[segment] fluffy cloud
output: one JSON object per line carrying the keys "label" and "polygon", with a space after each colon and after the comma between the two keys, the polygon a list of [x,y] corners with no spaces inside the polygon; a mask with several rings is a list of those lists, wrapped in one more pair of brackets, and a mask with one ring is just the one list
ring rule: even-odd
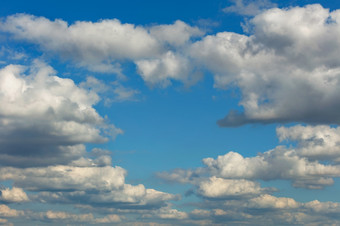
{"label": "fluffy cloud", "polygon": [[133,59],[151,56],[160,53],[161,47],[157,40],[148,33],[148,31],[141,27],[137,27],[131,24],[122,24],[118,19],[110,20],[103,20],[95,23],[89,22],[83,22],[79,21],[69,26],[66,21],[60,20],[51,21],[43,17],[37,17],[30,15],[20,14],[7,17],[5,22],[1,24],[1,29],[13,34],[16,39],[26,40],[38,44],[45,50],[54,53],[60,54],[60,56],[88,64],[100,63],[103,61],[109,61],[119,59]]}
{"label": "fluffy cloud", "polygon": [[24,215],[24,211],[20,211],[18,210],[12,209],[6,205],[0,205],[0,217],[17,217],[23,215]]}
{"label": "fluffy cloud", "polygon": [[[202,159],[205,167],[192,170],[176,169],[169,173],[165,172],[157,174],[159,177],[171,182],[190,183],[195,185],[200,184],[201,194],[208,197],[228,195],[228,189],[236,191],[244,185],[254,191],[260,191],[255,183],[242,180],[262,180],[266,181],[279,179],[292,181],[293,186],[311,189],[320,189],[333,184],[333,177],[340,177],[340,167],[336,164],[324,164],[319,161],[331,160],[331,158],[338,155],[339,142],[338,141],[338,129],[327,126],[302,126],[298,125],[287,128],[280,126],[277,130],[278,136],[281,141],[285,140],[298,141],[296,149],[292,144],[288,147],[280,145],[273,149],[253,157],[244,157],[240,154],[232,151],[220,156],[216,158],[208,158]],[[208,180],[203,179],[207,174],[213,176]]]}
{"label": "fluffy cloud", "polygon": [[[125,184],[126,171],[120,167],[104,166],[97,166],[93,161],[91,166],[71,166],[63,165],[35,168],[22,168],[4,167],[0,168],[0,180],[12,180],[15,186],[23,188],[32,191],[41,191],[35,199],[41,202],[55,202],[76,203],[82,200],[82,203],[87,203],[91,205],[99,205],[110,204],[120,208],[132,207],[147,208],[164,205],[166,200],[177,199],[177,196],[165,193],[152,189],[146,189],[143,184],[135,185]],[[4,193],[2,194],[3,199],[10,198],[8,194],[5,198]]]}
{"label": "fluffy cloud", "polygon": [[230,152],[225,155],[217,157],[217,159],[207,158],[203,160],[204,163],[212,173],[213,175],[217,175],[224,178],[238,178],[255,179],[270,180],[281,179],[292,180],[294,186],[299,187],[313,188],[318,189],[327,186],[332,185],[333,181],[332,177],[336,176],[336,177],[340,176],[340,168],[337,166],[322,164],[316,161],[309,161],[305,158],[299,157],[295,151],[279,147],[275,149],[264,153],[255,157],[245,158],[239,154],[234,152]]}
{"label": "fluffy cloud", "polygon": [[27,195],[23,190],[22,188],[13,187],[12,189],[8,188],[2,189],[0,189],[0,200],[6,202],[15,202],[17,203],[21,202],[25,202],[29,201],[29,199]]}
{"label": "fluffy cloud", "polygon": [[260,196],[249,200],[249,202],[248,207],[253,208],[257,208],[276,209],[294,209],[299,207],[301,205],[293,199],[292,198],[278,197],[280,198],[266,194]]}
{"label": "fluffy cloud", "polygon": [[160,84],[165,87],[174,79],[191,85],[201,78],[199,71],[207,69],[214,75],[215,87],[222,88],[238,87],[241,93],[240,105],[244,107],[242,111],[230,111],[226,117],[217,123],[221,126],[238,126],[248,123],[298,122],[315,123],[339,123],[339,88],[340,64],[338,53],[340,49],[339,34],[339,11],[331,12],[319,5],[311,5],[281,9],[275,8],[261,11],[262,6],[273,6],[267,1],[258,1],[248,4],[243,1],[236,1],[236,5],[248,12],[260,13],[249,21],[248,29],[251,35],[223,32],[203,37],[203,32],[180,21],[167,25],[160,25],[145,27],[123,24],[117,20],[105,20],[97,22],[79,22],[69,25],[64,21],[60,20],[51,21],[45,18],[22,14],[7,17],[0,25],[0,30],[12,34],[15,38],[38,44],[43,50],[72,60],[91,69],[100,67],[102,71],[112,67],[116,68],[115,73],[121,73],[117,61],[129,60],[135,63],[142,78],[150,85]]}
{"label": "fluffy cloud", "polygon": [[335,128],[327,126],[304,126],[298,125],[291,127],[281,127],[277,128],[277,133],[280,141],[290,141],[297,142],[296,150],[300,156],[303,156],[313,160],[313,159],[326,160],[330,161],[339,162],[340,154],[340,128],[337,127]]}
{"label": "fluffy cloud", "polygon": [[55,71],[50,67],[40,62],[36,61],[29,69],[29,74],[26,74],[27,68],[17,65],[8,65],[0,70],[0,132],[1,136],[0,143],[0,148],[1,164],[8,165],[18,165],[22,166],[43,165],[66,163],[78,158],[85,153],[85,148],[83,144],[89,142],[100,143],[108,140],[107,135],[114,137],[123,132],[112,125],[107,125],[104,120],[96,111],[92,106],[100,100],[95,92],[89,91],[78,87],[72,80],[58,77],[55,75]]}
{"label": "fluffy cloud", "polygon": [[222,199],[220,198],[240,197],[244,197],[257,195],[262,193],[267,189],[262,189],[258,183],[252,181],[248,181],[243,179],[239,180],[235,180],[219,178],[214,176],[206,180],[203,181],[198,184],[198,194],[204,197],[209,198],[217,198]]}
{"label": "fluffy cloud", "polygon": [[174,24],[168,25],[160,25],[151,27],[150,30],[151,35],[158,39],[158,40],[162,42],[166,42],[175,47],[184,45],[185,44],[193,37],[199,37],[203,35],[205,33],[196,27],[192,27],[185,23],[179,20],[177,20]]}
{"label": "fluffy cloud", "polygon": [[199,28],[190,26],[184,22],[177,20],[174,24],[166,25],[157,25],[148,27],[136,26],[132,24],[122,24],[118,19],[97,21],[96,23],[80,21],[70,25],[62,20],[51,21],[43,17],[36,17],[31,15],[21,14],[17,14],[8,17],[0,25],[1,30],[12,34],[14,38],[31,42],[39,45],[43,51],[58,55],[63,58],[76,62],[79,66],[83,66],[93,71],[114,73],[121,75],[120,65],[116,63],[126,60],[135,61],[144,80],[150,84],[169,82],[169,79],[176,79],[187,82],[188,78],[191,73],[190,63],[181,49],[177,55],[171,51],[188,45],[193,37],[199,37],[204,34]]}
{"label": "fluffy cloud", "polygon": [[[338,102],[339,94],[340,62],[337,56],[340,48],[339,37],[339,11],[330,12],[319,5],[307,5],[309,6],[284,9],[270,9],[254,17],[250,22],[251,36],[239,35],[226,32],[207,37],[193,45],[193,52],[201,63],[206,64],[215,74],[215,83],[217,87],[227,87],[231,85],[239,87],[242,93],[242,99],[239,104],[244,108],[243,112],[232,111],[223,119],[218,122],[220,126],[237,126],[249,123],[291,122],[296,121],[310,123],[340,123],[339,113],[340,106]],[[206,60],[214,57],[219,59],[219,61]]]}
{"label": "fluffy cloud", "polygon": [[181,81],[187,83],[187,84],[194,83],[201,77],[201,73],[193,73],[193,66],[189,60],[185,57],[179,54],[176,54],[171,51],[169,51],[158,58],[150,59],[145,59],[136,61],[137,66],[140,74],[144,80],[148,82],[148,84],[153,85],[160,83],[164,87],[165,87],[171,84],[170,80],[172,79]]}

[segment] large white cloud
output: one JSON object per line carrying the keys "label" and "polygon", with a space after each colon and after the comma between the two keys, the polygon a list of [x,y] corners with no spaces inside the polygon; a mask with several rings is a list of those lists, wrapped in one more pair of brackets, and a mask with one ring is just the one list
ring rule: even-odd
{"label": "large white cloud", "polygon": [[8,65],[0,70],[0,144],[1,164],[8,165],[19,165],[23,166],[36,165],[44,165],[65,163],[78,158],[86,152],[83,143],[99,143],[107,141],[109,137],[114,137],[123,131],[105,122],[104,118],[99,115],[93,107],[99,100],[98,95],[94,92],[79,88],[72,80],[58,77],[52,68],[39,61],[35,61],[35,63],[29,68],[17,65]]}
{"label": "large white cloud", "polygon": [[[147,27],[137,26],[130,24],[124,24],[116,19],[91,22],[79,21],[73,24],[69,25],[61,19],[52,21],[47,18],[24,14],[15,14],[17,15],[8,16],[0,25],[1,30],[12,34],[15,39],[27,41],[39,45],[42,50],[54,55],[57,55],[64,59],[70,60],[81,66],[93,71],[115,73],[121,76],[120,63],[126,60],[135,61],[139,71],[146,82],[152,85],[158,83],[164,84],[169,83],[169,79],[173,79],[192,83],[192,79],[188,79],[191,73],[192,66],[181,49],[190,44],[191,38],[203,36],[204,32],[181,21],[176,21],[172,24],[166,25],[156,25]],[[177,50],[179,54],[174,54]],[[194,76],[194,82],[197,76]]]}
{"label": "large white cloud", "polygon": [[220,88],[231,86],[239,87],[242,94],[240,105],[244,108],[243,112],[232,111],[222,120],[217,123],[222,126],[237,126],[248,123],[255,123],[290,122],[295,121],[311,123],[340,123],[339,112],[340,106],[338,102],[339,96],[340,63],[338,53],[340,49],[339,34],[339,11],[330,12],[319,5],[307,5],[309,6],[284,9],[270,9],[254,17],[250,22],[251,36],[241,35],[225,32],[206,37],[201,41],[193,44],[192,50],[198,61],[210,68],[215,74],[215,85]]}
{"label": "large white cloud", "polygon": [[131,59],[152,56],[161,50],[161,46],[155,38],[149,35],[148,31],[142,27],[139,27],[132,24],[122,24],[118,19],[108,20],[104,20],[96,22],[87,22],[79,21],[71,25],[61,19],[57,20],[51,21],[43,17],[37,17],[25,14],[17,14],[12,16],[7,17],[6,21],[1,25],[1,29],[14,34],[15,38],[29,41],[40,45],[45,50],[60,54],[63,57],[69,58],[89,63],[93,61],[97,63],[118,59]]}
{"label": "large white cloud", "polygon": [[323,188],[321,187],[332,185],[333,181],[332,177],[336,177],[340,176],[340,168],[337,166],[322,164],[316,161],[308,161],[308,159],[298,156],[296,152],[292,150],[288,150],[284,148],[279,147],[275,149],[261,154],[255,157],[247,157],[245,158],[241,155],[234,152],[230,152],[222,156],[219,156],[217,159],[207,158],[203,160],[204,163],[212,173],[213,175],[217,175],[224,178],[240,178],[253,179],[272,180],[279,179],[292,180],[294,186],[298,187],[317,188]]}

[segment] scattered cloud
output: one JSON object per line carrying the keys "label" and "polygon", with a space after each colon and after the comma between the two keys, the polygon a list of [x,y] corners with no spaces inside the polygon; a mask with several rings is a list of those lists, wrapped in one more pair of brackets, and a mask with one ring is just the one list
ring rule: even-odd
{"label": "scattered cloud", "polygon": [[[326,126],[304,126],[299,125],[286,128],[281,126],[276,130],[281,141],[289,139],[293,141],[297,141],[296,148],[292,146],[287,147],[280,145],[269,151],[261,153],[254,157],[244,157],[240,154],[232,151],[220,156],[216,158],[208,158],[202,159],[205,167],[189,170],[177,169],[169,173],[166,172],[158,173],[159,177],[171,182],[198,184],[202,194],[209,193],[223,196],[223,191],[227,192],[228,189],[235,191],[247,193],[247,190],[240,190],[244,184],[255,191],[261,191],[257,185],[244,180],[261,180],[265,181],[274,180],[287,180],[291,181],[294,187],[301,187],[309,189],[321,189],[334,183],[333,177],[340,177],[340,168],[338,164],[323,164],[321,161],[339,154],[338,148],[339,144],[336,140],[338,138],[337,129]],[[322,136],[331,141],[329,143],[331,150],[327,153],[321,152],[329,147],[323,147]],[[214,176],[208,180],[203,179],[208,175]]]}
{"label": "scattered cloud", "polygon": [[[29,56],[24,52],[10,50],[3,46],[0,50],[0,63],[4,65],[0,70],[0,181],[12,184],[0,188],[0,224],[11,225],[10,219],[27,219],[52,223],[127,224],[136,225],[159,224],[208,225],[239,224],[270,225],[335,224],[339,222],[340,203],[319,201],[301,202],[289,197],[279,197],[275,194],[279,189],[260,185],[264,181],[285,180],[291,182],[293,187],[305,189],[322,189],[333,184],[335,178],[340,177],[340,131],[338,127],[325,125],[297,125],[289,127],[279,126],[276,131],[281,144],[272,149],[254,156],[248,156],[232,151],[214,158],[203,158],[203,166],[195,169],[176,169],[170,172],[157,173],[158,177],[173,183],[187,184],[191,188],[185,194],[196,196],[193,203],[183,203],[183,208],[173,208],[173,201],[180,200],[181,196],[153,189],[144,184],[131,184],[126,181],[127,171],[119,166],[112,166],[111,151],[95,148],[89,153],[85,145],[89,143],[104,143],[124,132],[98,113],[94,106],[101,100],[108,105],[113,102],[132,101],[138,100],[139,90],[126,86],[124,81],[128,79],[123,73],[122,65],[128,61],[133,62],[142,79],[150,86],[168,87],[174,81],[179,81],[187,85],[192,85],[201,79],[204,70],[213,75],[215,89],[237,88],[240,93],[240,111],[231,110],[225,118],[218,121],[219,126],[233,127],[251,123],[278,123],[299,122],[315,124],[339,124],[340,72],[339,11],[330,11],[317,4],[283,9],[275,8],[276,4],[266,0],[249,1],[243,0],[233,0],[234,5],[227,7],[222,11],[252,17],[245,26],[250,35],[225,32],[207,35],[200,29],[178,20],[172,24],[145,26],[122,23],[117,19],[94,22],[78,21],[71,25],[60,19],[55,20],[24,14],[17,14],[1,19],[0,30],[16,40],[37,44],[42,52],[58,57],[95,72],[116,74],[116,80],[110,83],[88,75],[78,86],[72,79],[59,77],[53,68],[38,60],[27,66],[13,64],[5,66],[10,61],[25,61]],[[42,205],[67,204],[74,208],[76,212],[49,210],[42,212],[22,209],[22,204],[35,202]]]}
{"label": "scattered cloud", "polygon": [[85,81],[80,83],[79,86],[82,88],[87,89],[93,91],[98,94],[100,94],[102,99],[103,99],[105,105],[108,106],[112,103],[114,102],[135,101],[139,100],[139,97],[140,91],[127,87],[125,87],[122,83],[118,81],[114,81],[108,84],[108,83],[101,80],[97,78],[90,76],[88,76]]}
{"label": "scattered cloud", "polygon": [[228,13],[236,13],[240,15],[249,16],[254,16],[259,14],[265,10],[268,9],[277,7],[277,4],[273,3],[269,0],[231,0],[234,4],[223,9],[223,12]]}

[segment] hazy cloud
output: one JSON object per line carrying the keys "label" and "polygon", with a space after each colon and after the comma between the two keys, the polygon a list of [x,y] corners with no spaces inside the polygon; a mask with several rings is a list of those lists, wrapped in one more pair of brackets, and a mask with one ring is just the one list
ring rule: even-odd
{"label": "hazy cloud", "polygon": [[266,0],[231,0],[234,4],[223,9],[223,12],[228,13],[236,13],[241,15],[250,16],[254,16],[258,14],[267,9],[273,8],[277,6],[277,4],[270,2],[272,1]]}

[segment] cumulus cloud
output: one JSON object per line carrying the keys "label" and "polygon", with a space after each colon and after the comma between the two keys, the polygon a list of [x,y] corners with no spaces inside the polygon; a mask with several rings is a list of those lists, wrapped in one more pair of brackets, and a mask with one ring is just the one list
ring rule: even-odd
{"label": "cumulus cloud", "polygon": [[275,149],[261,154],[255,157],[247,157],[245,158],[239,154],[234,152],[230,152],[222,156],[219,156],[217,159],[207,158],[203,160],[204,163],[212,173],[214,175],[218,175],[224,178],[241,178],[252,179],[271,180],[280,179],[291,180],[296,187],[304,187],[312,189],[319,189],[333,184],[333,179],[331,178],[340,176],[340,169],[338,166],[322,164],[316,161],[308,161],[308,159],[298,156],[294,150],[287,150],[281,147]]}
{"label": "cumulus cloud", "polygon": [[286,127],[277,127],[277,133],[280,141],[290,141],[297,142],[296,149],[299,155],[312,159],[326,160],[336,162],[340,162],[340,128],[336,127],[323,126],[306,126],[296,125],[298,126]]}
{"label": "cumulus cloud", "polygon": [[151,85],[160,84],[165,87],[171,84],[171,79],[172,79],[184,82],[187,84],[192,84],[201,78],[201,74],[197,71],[195,74],[193,66],[189,60],[185,57],[180,54],[176,54],[172,51],[168,51],[160,57],[152,59],[146,59],[135,61],[139,72],[142,77],[147,83]]}
{"label": "cumulus cloud", "polygon": [[18,39],[38,44],[43,50],[75,61],[80,65],[91,67],[97,66],[101,68],[105,65],[118,67],[117,61],[128,60],[134,62],[140,75],[150,85],[160,84],[164,87],[170,85],[173,79],[191,85],[201,78],[201,72],[207,69],[214,75],[215,87],[224,89],[237,86],[241,93],[240,105],[244,109],[240,111],[231,110],[225,118],[218,121],[219,126],[238,126],[249,123],[297,122],[314,123],[339,123],[339,87],[340,65],[338,54],[340,49],[339,36],[339,12],[326,9],[317,4],[283,9],[275,8],[261,11],[264,6],[272,7],[269,1],[257,1],[253,2],[237,1],[235,3],[248,12],[262,11],[251,20],[248,25],[249,35],[224,32],[205,36],[201,30],[179,21],[169,25],[159,25],[144,27],[121,23],[117,20],[105,20],[93,23],[80,21],[70,25],[61,20],[50,21],[46,18],[23,14],[12,15],[2,21],[0,29]]}
{"label": "cumulus cloud", "polygon": [[[104,205],[109,204],[121,208],[133,207],[144,208],[151,208],[164,205],[166,201],[179,198],[177,196],[151,189],[146,189],[143,184],[135,185],[125,184],[126,171],[120,167],[104,166],[98,166],[94,164],[90,167],[81,166],[69,166],[63,165],[35,168],[22,168],[4,167],[0,168],[1,175],[0,180],[12,180],[15,186],[32,191],[40,191],[35,199],[41,202],[53,202],[76,203],[82,200],[82,203],[87,203],[91,205]],[[3,192],[2,197],[9,199],[9,193],[5,197]]]}
{"label": "cumulus cloud", "polygon": [[1,204],[0,207],[0,217],[7,217],[5,218],[10,217],[10,218],[12,217],[16,217],[24,215],[24,211],[12,209],[6,205]]}
{"label": "cumulus cloud", "polygon": [[[331,12],[319,5],[309,5],[304,7],[297,7],[286,9],[270,9],[254,17],[250,22],[251,36],[238,35],[226,32],[204,38],[203,40],[194,44],[193,49],[194,53],[199,52],[198,59],[215,73],[215,84],[219,87],[228,87],[228,85],[234,85],[240,88],[242,95],[241,105],[245,110],[241,112],[232,111],[223,119],[217,122],[221,126],[237,126],[249,123],[259,123],[290,122],[294,121],[310,123],[340,123],[338,97],[340,64],[337,54],[340,48],[339,39],[339,11]],[[215,52],[219,54],[219,59],[224,59],[225,65],[204,60],[216,56]]]}
{"label": "cumulus cloud", "polygon": [[198,184],[198,194],[203,196],[207,198],[215,198],[222,199],[220,198],[240,197],[244,197],[257,195],[262,193],[266,191],[266,189],[261,188],[260,184],[255,182],[242,179],[241,180],[237,180],[218,178],[214,176],[208,179],[203,181]]}
{"label": "cumulus cloud", "polygon": [[8,65],[0,70],[0,102],[1,106],[0,111],[0,132],[1,136],[0,143],[0,154],[1,158],[0,163],[4,165],[18,165],[22,166],[37,165],[44,165],[65,163],[78,158],[86,152],[83,143],[100,143],[108,140],[107,136],[114,137],[123,131],[105,122],[104,118],[99,115],[93,107],[99,100],[98,96],[95,92],[86,90],[78,87],[72,80],[58,77],[52,68],[39,61],[35,61],[33,65],[28,68],[18,65]]}
{"label": "cumulus cloud", "polygon": [[150,34],[162,42],[166,42],[173,46],[178,47],[176,46],[181,46],[187,43],[191,38],[195,37],[199,37],[205,34],[204,33],[204,32],[200,30],[200,29],[196,27],[192,27],[182,21],[178,20],[173,24],[169,25],[160,25],[152,26],[150,29]]}
{"label": "cumulus cloud", "polygon": [[272,195],[265,194],[260,196],[249,200],[248,203],[249,201],[248,207],[252,208],[256,208],[275,209],[295,209],[299,207],[300,205],[301,204],[295,201],[295,200],[291,198],[279,197],[272,196]]}
{"label": "cumulus cloud", "polygon": [[40,45],[42,49],[50,52],[60,54],[60,56],[83,63],[94,65],[103,61],[109,61],[119,59],[133,59],[151,56],[160,53],[161,47],[157,40],[148,33],[143,27],[139,27],[132,24],[122,24],[118,19],[108,20],[104,20],[96,22],[87,22],[79,21],[71,25],[61,19],[57,20],[51,21],[43,17],[37,17],[25,14],[16,14],[6,18],[5,22],[1,24],[1,30],[12,33],[16,39],[29,41]]}
{"label": "cumulus cloud", "polygon": [[[42,50],[47,52],[75,62],[79,66],[85,67],[90,70],[100,72],[110,72],[122,77],[121,68],[119,62],[126,60],[135,62],[144,80],[151,85],[157,83],[166,84],[172,79],[188,82],[188,76],[190,78],[192,66],[184,53],[181,49],[188,45],[193,38],[201,36],[205,34],[199,28],[191,26],[181,21],[177,20],[173,24],[165,25],[156,25],[147,27],[137,26],[130,24],[124,24],[116,19],[91,22],[79,21],[73,24],[69,25],[61,19],[52,21],[47,18],[24,14],[18,14],[7,17],[0,25],[0,29],[13,35],[16,40],[22,40],[34,43],[40,46]],[[196,75],[191,80],[197,81]],[[178,53],[172,53],[178,51]]]}
{"label": "cumulus cloud", "polygon": [[23,190],[22,188],[13,187],[12,189],[8,188],[0,189],[0,200],[5,202],[10,203],[14,202],[16,203],[25,202],[29,201],[29,199],[27,195]]}
{"label": "cumulus cloud", "polygon": [[[228,195],[227,188],[236,190],[243,184],[260,192],[252,182],[242,181],[231,181],[236,180],[262,180],[266,181],[282,179],[291,181],[293,186],[311,189],[321,189],[334,183],[333,177],[340,177],[340,168],[335,159],[332,163],[326,164],[321,162],[338,156],[338,129],[327,126],[303,126],[299,125],[290,127],[278,127],[277,132],[280,140],[297,141],[296,148],[293,144],[287,147],[280,145],[271,150],[261,153],[253,157],[245,157],[238,153],[232,151],[220,156],[216,158],[207,158],[203,159],[204,167],[190,170],[178,169],[168,172],[159,173],[158,176],[168,181],[193,184],[200,184],[199,188],[202,194],[213,193],[217,196],[222,194]],[[203,179],[208,175],[214,176],[208,180]],[[229,186],[231,182],[236,187]],[[216,192],[212,187],[217,188]],[[216,186],[211,185],[216,184]]]}

